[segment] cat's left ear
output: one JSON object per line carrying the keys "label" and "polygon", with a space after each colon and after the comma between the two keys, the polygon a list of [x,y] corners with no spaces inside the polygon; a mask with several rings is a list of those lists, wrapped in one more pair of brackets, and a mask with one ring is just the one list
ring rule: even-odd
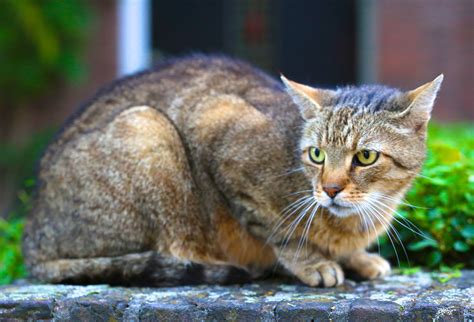
{"label": "cat's left ear", "polygon": [[406,117],[410,119],[410,123],[414,123],[418,127],[424,127],[430,119],[433,106],[438,92],[445,75],[441,74],[433,80],[413,90],[404,93],[403,99],[408,107],[395,117]]}
{"label": "cat's left ear", "polygon": [[333,94],[331,90],[318,89],[289,80],[281,74],[281,81],[285,84],[287,91],[292,98],[295,103],[299,108],[302,115],[304,119],[308,120],[315,117],[325,104],[329,101]]}

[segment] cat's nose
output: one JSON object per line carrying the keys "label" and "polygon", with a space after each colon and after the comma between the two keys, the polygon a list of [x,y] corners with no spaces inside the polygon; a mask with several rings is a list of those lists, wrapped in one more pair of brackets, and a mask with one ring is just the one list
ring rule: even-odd
{"label": "cat's nose", "polygon": [[335,198],[338,193],[344,189],[345,188],[341,186],[336,184],[326,184],[328,185],[323,185],[323,189],[330,198]]}

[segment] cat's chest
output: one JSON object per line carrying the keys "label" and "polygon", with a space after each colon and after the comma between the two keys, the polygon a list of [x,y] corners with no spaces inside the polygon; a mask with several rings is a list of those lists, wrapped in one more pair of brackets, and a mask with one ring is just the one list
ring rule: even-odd
{"label": "cat's chest", "polygon": [[358,218],[349,218],[341,222],[335,224],[323,216],[321,216],[322,218],[315,219],[314,228],[311,232],[311,241],[322,253],[331,258],[335,258],[348,255],[354,251],[368,246],[372,240],[368,237],[367,232],[360,224]]}

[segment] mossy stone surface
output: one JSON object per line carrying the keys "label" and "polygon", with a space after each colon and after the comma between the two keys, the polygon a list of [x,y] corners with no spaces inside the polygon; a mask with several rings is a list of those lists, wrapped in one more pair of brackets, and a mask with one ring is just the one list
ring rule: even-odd
{"label": "mossy stone surface", "polygon": [[29,320],[84,321],[154,321],[158,320],[241,321],[311,320],[318,321],[399,321],[426,320],[453,321],[472,320],[474,316],[474,271],[463,271],[461,277],[452,279],[445,283],[441,283],[429,273],[418,273],[411,276],[393,275],[382,280],[358,283],[347,281],[342,287],[325,289],[307,287],[302,285],[283,283],[277,280],[262,281],[252,284],[225,286],[207,286],[155,288],[129,288],[100,285],[83,286],[27,284],[0,286],[0,321],[12,319]]}

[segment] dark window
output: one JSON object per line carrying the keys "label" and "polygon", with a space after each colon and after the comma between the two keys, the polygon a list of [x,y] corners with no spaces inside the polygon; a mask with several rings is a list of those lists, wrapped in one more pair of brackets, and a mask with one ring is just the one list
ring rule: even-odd
{"label": "dark window", "polygon": [[152,28],[154,56],[159,57],[196,52],[213,52],[226,53],[249,61],[273,74],[284,73],[287,77],[301,82],[325,86],[356,82],[355,31],[355,0],[325,1],[299,0],[177,0],[173,1],[163,0],[154,0],[152,4]]}

